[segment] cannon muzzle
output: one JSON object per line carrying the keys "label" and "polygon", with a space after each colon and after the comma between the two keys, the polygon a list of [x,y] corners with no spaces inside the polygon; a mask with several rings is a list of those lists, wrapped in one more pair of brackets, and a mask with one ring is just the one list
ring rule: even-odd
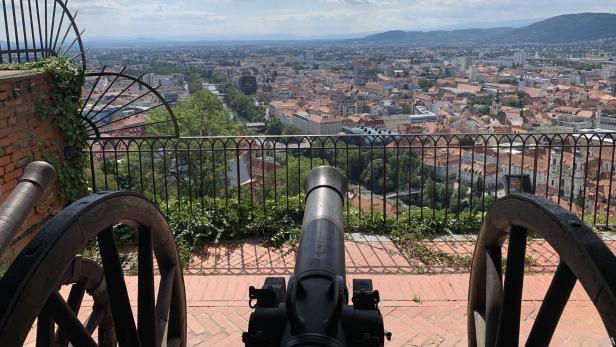
{"label": "cannon muzzle", "polygon": [[56,173],[54,168],[46,162],[36,161],[27,165],[21,178],[18,183],[4,203],[0,207],[0,256],[5,254],[5,253],[17,235],[22,225],[38,201],[48,189],[56,178]]}

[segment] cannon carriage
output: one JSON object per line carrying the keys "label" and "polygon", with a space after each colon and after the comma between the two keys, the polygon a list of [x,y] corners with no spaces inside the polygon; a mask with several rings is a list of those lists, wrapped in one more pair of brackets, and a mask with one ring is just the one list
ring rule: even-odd
{"label": "cannon carriage", "polygon": [[[0,346],[21,346],[29,334],[36,334],[36,346],[172,346],[186,346],[186,299],[181,266],[171,230],[158,208],[144,197],[131,192],[101,192],[75,202],[46,223],[15,259],[0,280]],[[478,238],[471,271],[468,310],[468,346],[514,346],[524,339],[527,346],[548,346],[575,284],[578,280],[595,305],[611,340],[616,334],[616,260],[613,254],[594,232],[573,215],[553,204],[528,194],[514,194],[496,202],[489,211]],[[309,174],[306,184],[306,208],[294,275],[285,284],[285,278],[269,277],[261,288],[248,288],[250,306],[255,309],[242,339],[246,346],[383,346],[392,336],[386,330],[378,307],[379,294],[369,278],[353,281],[351,297],[345,281],[342,209],[346,180],[339,171],[331,167],[318,167]],[[560,262],[529,335],[520,338],[520,322],[526,241],[530,233],[543,237],[560,256]],[[28,212],[53,180],[54,171],[47,163],[36,162],[29,165],[19,183],[0,211],[0,248],[4,253],[15,238],[15,234]],[[118,224],[130,226],[138,236],[138,260],[136,297],[130,297],[112,227]],[[83,249],[95,245],[96,258],[81,255]],[[83,301],[86,294],[93,299]]]}

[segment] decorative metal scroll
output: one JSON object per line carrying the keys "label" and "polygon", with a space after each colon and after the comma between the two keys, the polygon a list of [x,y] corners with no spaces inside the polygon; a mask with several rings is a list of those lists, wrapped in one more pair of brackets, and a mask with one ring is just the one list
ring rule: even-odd
{"label": "decorative metal scroll", "polygon": [[0,63],[24,63],[36,61],[51,56],[62,56],[82,66],[85,72],[86,66],[85,52],[82,40],[83,31],[79,30],[76,24],[77,11],[72,14],[67,7],[68,1],[56,0],[2,0],[2,17],[0,17]]}
{"label": "decorative metal scroll", "polygon": [[99,72],[89,72],[85,74],[85,84],[83,96],[83,106],[80,113],[83,120],[86,125],[87,135],[91,138],[112,137],[116,138],[137,137],[179,137],[179,128],[173,111],[170,104],[159,91],[161,84],[154,88],[143,80],[144,75],[137,77],[125,74],[126,66],[119,72],[106,71],[106,66]]}

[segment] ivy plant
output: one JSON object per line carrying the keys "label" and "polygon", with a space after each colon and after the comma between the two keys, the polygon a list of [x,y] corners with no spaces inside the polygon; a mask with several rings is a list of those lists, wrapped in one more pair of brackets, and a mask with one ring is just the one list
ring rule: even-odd
{"label": "ivy plant", "polygon": [[75,201],[87,194],[87,184],[84,174],[84,157],[82,150],[86,143],[86,129],[79,115],[79,111],[81,107],[81,93],[84,82],[84,75],[81,67],[62,57],[49,57],[39,61],[22,64],[0,64],[0,70],[28,70],[45,74],[50,77],[51,85],[49,92],[50,103],[38,105],[38,114],[44,119],[51,119],[64,136],[67,146],[72,155],[61,160],[52,153],[44,153],[43,158],[54,166],[58,174],[56,183],[58,191],[63,198],[69,202]]}

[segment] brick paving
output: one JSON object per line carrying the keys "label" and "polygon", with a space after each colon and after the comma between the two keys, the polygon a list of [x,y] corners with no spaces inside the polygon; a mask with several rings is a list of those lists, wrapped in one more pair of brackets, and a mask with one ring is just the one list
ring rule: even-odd
{"label": "brick paving", "polygon": [[[379,239],[368,241],[346,241],[346,254],[348,270],[347,283],[350,289],[353,278],[373,278],[374,288],[380,291],[382,301],[380,306],[385,319],[385,328],[393,333],[393,339],[385,346],[463,346],[467,345],[466,312],[469,275],[467,271],[443,268],[441,273],[425,273],[425,267],[405,258],[391,241]],[[190,346],[242,346],[241,333],[246,330],[251,310],[248,306],[248,287],[252,285],[260,287],[267,276],[287,276],[292,272],[294,263],[294,249],[269,249],[250,242],[226,247],[219,246],[206,249],[204,253],[194,259],[185,274],[188,306],[188,333]],[[611,346],[598,314],[579,283],[574,290],[557,329],[552,346]],[[543,261],[529,264],[546,271],[525,276],[522,308],[521,343],[525,339],[533,323],[552,276],[549,271],[558,261],[543,244],[537,244],[531,251],[535,248]],[[434,249],[471,256],[474,245],[468,241],[455,243],[449,242],[433,243]],[[128,276],[127,281],[132,303],[136,304],[136,278]],[[33,335],[28,342],[33,345]]]}

